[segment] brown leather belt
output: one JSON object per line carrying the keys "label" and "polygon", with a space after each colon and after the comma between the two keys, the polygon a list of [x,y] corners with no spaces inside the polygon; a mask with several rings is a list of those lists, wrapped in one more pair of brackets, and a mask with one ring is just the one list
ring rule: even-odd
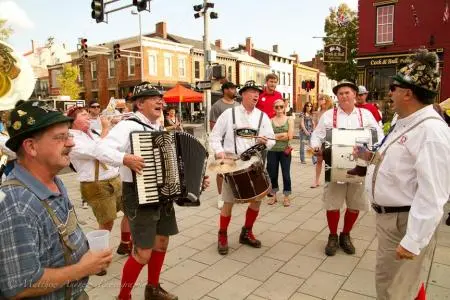
{"label": "brown leather belt", "polygon": [[377,212],[379,214],[391,213],[408,212],[410,211],[411,206],[405,206],[393,207],[381,206],[372,203],[372,207],[376,213]]}

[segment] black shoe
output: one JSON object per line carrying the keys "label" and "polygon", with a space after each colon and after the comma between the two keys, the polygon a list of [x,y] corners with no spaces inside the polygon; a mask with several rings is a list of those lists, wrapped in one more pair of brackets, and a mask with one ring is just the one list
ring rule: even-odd
{"label": "black shoe", "polygon": [[145,300],[178,300],[178,297],[166,291],[162,288],[160,284],[159,283],[157,287],[151,286],[153,285],[147,284],[145,290]]}
{"label": "black shoe", "polygon": [[219,231],[218,234],[218,252],[220,255],[224,255],[228,254],[229,249],[227,239],[227,232],[225,231]]}
{"label": "black shoe", "polygon": [[121,242],[116,252],[120,255],[131,255],[132,249],[132,243],[130,242],[127,243]]}
{"label": "black shoe", "polygon": [[355,254],[355,248],[351,241],[351,239],[349,233],[341,233],[339,237],[339,245],[345,253],[350,254]]}
{"label": "black shoe", "polygon": [[347,171],[347,174],[352,175],[354,175],[362,177],[366,176],[367,168],[368,167],[357,166],[356,167],[352,169]]}
{"label": "black shoe", "polygon": [[328,240],[327,244],[325,248],[325,254],[328,256],[333,256],[335,255],[338,248],[339,248],[338,243],[338,235],[336,234],[329,234]]}
{"label": "black shoe", "polygon": [[96,276],[104,276],[108,273],[107,272],[106,270],[102,270],[102,271],[96,274]]}
{"label": "black shoe", "polygon": [[255,238],[251,230],[245,227],[242,227],[242,230],[240,236],[239,241],[241,244],[245,244],[255,248],[261,248],[261,242]]}
{"label": "black shoe", "polygon": [[445,223],[446,223],[447,226],[450,226],[450,212],[449,215]]}

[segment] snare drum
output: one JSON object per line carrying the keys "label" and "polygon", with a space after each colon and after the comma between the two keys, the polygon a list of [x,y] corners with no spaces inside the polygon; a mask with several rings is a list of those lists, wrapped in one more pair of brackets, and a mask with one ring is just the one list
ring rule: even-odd
{"label": "snare drum", "polygon": [[224,174],[226,182],[228,183],[232,191],[236,203],[244,203],[260,201],[267,195],[270,186],[270,182],[260,157],[258,156],[252,156],[249,160],[245,161],[239,160],[236,161],[236,167],[234,171],[229,173]]}
{"label": "snare drum", "polygon": [[352,153],[357,140],[363,138],[367,138],[369,142],[367,146],[371,149],[373,144],[377,143],[377,133],[375,129],[365,128],[354,129],[332,128],[326,130],[326,135],[324,144],[322,146],[323,157],[325,162],[325,182],[340,182],[359,183],[364,181],[365,177],[356,176],[347,174],[348,170],[353,169],[356,165],[356,161]]}

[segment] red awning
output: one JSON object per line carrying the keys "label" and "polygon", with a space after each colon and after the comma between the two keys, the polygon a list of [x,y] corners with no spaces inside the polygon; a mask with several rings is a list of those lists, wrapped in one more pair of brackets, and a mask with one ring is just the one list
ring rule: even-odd
{"label": "red awning", "polygon": [[202,102],[203,100],[203,94],[201,93],[196,92],[190,89],[186,88],[179,84],[178,84],[173,88],[164,93],[163,97],[166,103],[183,103]]}

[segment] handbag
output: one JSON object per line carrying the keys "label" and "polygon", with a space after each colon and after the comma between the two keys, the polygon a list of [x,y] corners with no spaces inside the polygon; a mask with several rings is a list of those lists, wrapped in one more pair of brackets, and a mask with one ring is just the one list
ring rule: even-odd
{"label": "handbag", "polygon": [[293,147],[288,144],[284,150],[283,151],[284,155],[288,156],[292,154],[291,153],[293,149]]}

